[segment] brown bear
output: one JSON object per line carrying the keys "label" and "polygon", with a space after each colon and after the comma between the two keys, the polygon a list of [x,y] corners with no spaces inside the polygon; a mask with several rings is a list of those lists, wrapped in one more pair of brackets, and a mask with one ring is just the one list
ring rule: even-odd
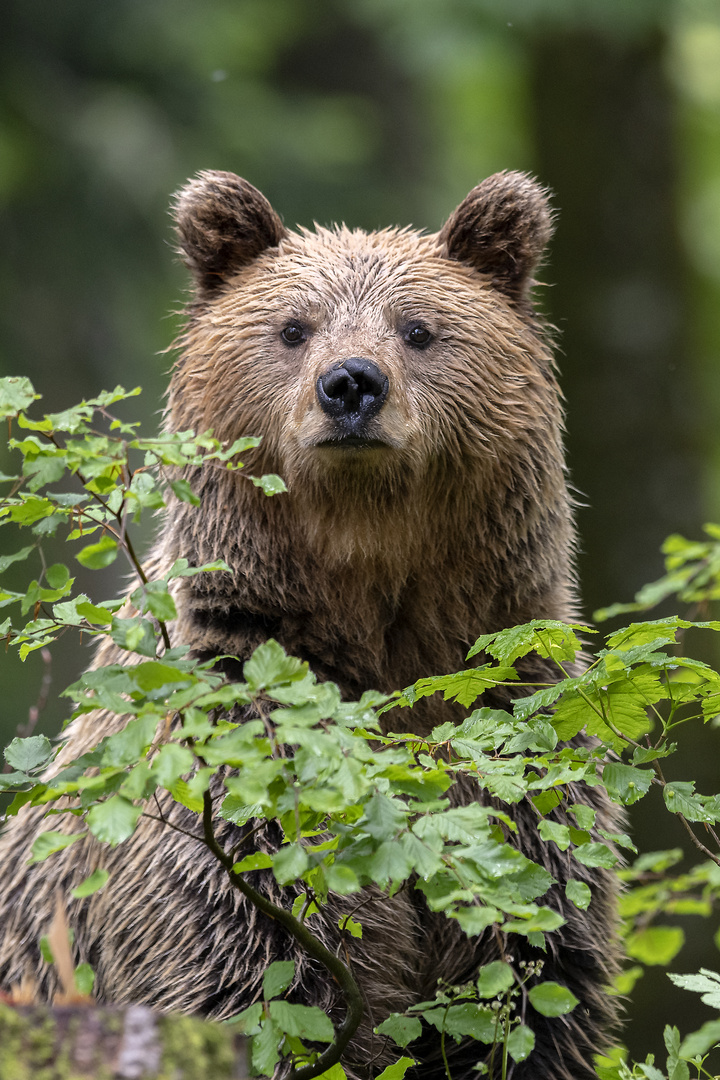
{"label": "brown bear", "polygon": [[[182,555],[195,566],[222,557],[233,571],[183,580],[172,636],[204,656],[247,656],[271,636],[353,700],[369,687],[389,692],[430,673],[460,671],[477,636],[537,618],[575,619],[572,512],[562,450],[562,413],[547,330],[531,305],[532,276],[552,231],[547,193],[525,174],[500,172],[475,188],[434,236],[397,228],[368,233],[343,227],[289,232],[261,193],[232,173],[204,172],[178,193],[175,210],[180,246],[196,286],[171,383],[166,423],[170,430],[213,428],[220,439],[262,435],[251,468],[284,476],[289,493],[272,500],[233,472],[207,471],[192,477],[203,509],[177,503],[169,512],[152,562],[162,570]],[[66,893],[100,863],[114,873],[114,887],[70,906],[77,956],[94,967],[99,998],[228,1018],[256,1000],[266,963],[293,956],[298,963],[294,999],[343,1016],[336,989],[280,928],[234,891],[211,855],[185,836],[144,819],[130,841],[112,850],[89,842],[67,848],[49,863],[27,866],[27,849],[40,825],[41,807],[14,817],[0,842],[2,872],[0,982],[9,985],[31,970],[50,994],[53,974],[37,953],[59,883]],[[613,1010],[604,989],[614,970],[614,884],[607,871],[583,869],[536,835],[536,811],[524,801],[512,807],[521,846],[557,880],[547,899],[567,920],[544,954],[518,936],[508,946],[516,963],[544,957],[543,979],[554,979],[574,991],[581,1004],[566,1017],[525,1019],[535,1027],[536,1049],[512,1076],[587,1079]],[[363,940],[352,940],[352,964],[366,1002],[365,1018],[343,1062],[350,1076],[370,1077],[396,1058],[396,1050],[372,1030],[388,1014],[433,996],[438,979],[457,985],[500,954],[499,934],[466,938],[454,922],[429,912],[419,892],[409,889],[366,907]],[[118,722],[100,713],[73,722],[64,755],[75,757]],[[401,717],[417,733],[460,713],[457,707],[429,697]],[[487,1050],[480,1042],[447,1046],[454,1080],[470,1077]],[[423,1079],[446,1075],[439,1047],[430,1036],[412,1047]],[[594,891],[587,913],[565,898],[564,882],[583,875]],[[570,801],[593,802],[603,827],[613,828],[613,810],[596,788],[573,792]],[[330,900],[321,934],[336,949],[339,900]],[[558,677],[548,660],[522,661],[524,673],[551,682]],[[277,842],[269,825],[253,838],[260,847]],[[267,873],[261,887],[277,898],[281,892]],[[492,692],[481,703],[501,707],[508,700]],[[456,801],[482,797],[468,788],[454,793]],[[105,645],[99,663],[122,658]]]}

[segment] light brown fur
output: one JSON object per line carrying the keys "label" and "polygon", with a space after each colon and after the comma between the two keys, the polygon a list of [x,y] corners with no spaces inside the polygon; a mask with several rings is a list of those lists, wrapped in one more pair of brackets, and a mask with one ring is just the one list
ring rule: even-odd
{"label": "light brown fur", "polygon": [[[199,655],[235,654],[242,659],[270,635],[353,698],[369,687],[389,691],[429,674],[460,670],[477,635],[536,618],[575,619],[572,518],[561,443],[562,411],[547,338],[530,305],[531,276],[552,228],[546,195],[531,179],[517,174],[497,174],[473,191],[436,236],[395,229],[369,234],[340,228],[288,233],[261,194],[230,173],[204,173],[179,193],[176,210],[181,246],[197,287],[170,390],[166,425],[172,430],[212,428],[221,439],[262,434],[262,445],[245,459],[252,473],[279,472],[288,483],[288,494],[269,500],[242,475],[208,469],[189,476],[202,500],[201,512],[177,503],[169,512],[153,560],[162,569],[181,555],[195,564],[223,557],[234,572],[183,580],[173,641],[190,643]],[[101,997],[228,1017],[256,998],[265,963],[296,954],[284,934],[233,892],[207,852],[153,822],[143,822],[131,841],[114,850],[84,842],[39,867],[25,867],[26,849],[39,825],[37,810],[13,819],[0,843],[4,879],[0,978],[10,983],[28,968],[53,983],[36,950],[57,880],[69,889],[100,863],[115,871],[113,887],[72,907],[78,955],[95,966]],[[458,983],[499,952],[492,935],[469,941],[409,890],[391,900],[380,896],[365,909],[363,942],[352,942],[353,964],[367,1000],[368,1013],[346,1063],[351,1075],[366,1075],[393,1060],[393,1050],[371,1033],[386,1013],[432,995],[437,977]],[[612,1011],[601,988],[613,970],[613,884],[606,872],[586,871],[595,894],[589,913],[580,913],[555,886],[549,900],[569,921],[551,943],[545,975],[571,986],[583,1003],[574,1014],[552,1022],[537,1017],[538,1048],[514,1077],[591,1077],[590,1053]],[[348,357],[368,358],[387,379],[387,398],[362,424],[362,443],[338,445],[338,423],[321,407],[317,381]],[[562,882],[580,870],[568,856],[538,841],[532,808],[513,806],[522,848]],[[339,1011],[333,988],[311,962],[298,955],[297,999]],[[428,698],[391,719],[421,733],[461,710]],[[71,726],[64,754],[75,756],[118,723],[98,713]],[[481,1046],[455,1048],[454,1079],[470,1076]],[[335,899],[319,931],[334,948],[343,900]],[[437,1048],[429,1040],[420,1073],[426,1078],[443,1075]],[[572,799],[594,802],[607,828],[614,815],[597,791],[577,790]],[[407,342],[408,326],[425,325],[433,337],[422,349]],[[291,346],[281,338],[288,323],[302,326],[306,339]],[[555,679],[543,661],[526,661],[526,675]],[[528,943],[512,941],[516,959],[536,956]],[[479,797],[468,783],[453,792],[456,802]],[[268,849],[278,840],[270,826],[256,837]],[[270,875],[262,875],[264,890],[279,895]],[[168,810],[181,823],[188,813],[176,805]],[[119,659],[107,645],[97,662]],[[483,703],[501,705],[507,700],[495,693]]]}

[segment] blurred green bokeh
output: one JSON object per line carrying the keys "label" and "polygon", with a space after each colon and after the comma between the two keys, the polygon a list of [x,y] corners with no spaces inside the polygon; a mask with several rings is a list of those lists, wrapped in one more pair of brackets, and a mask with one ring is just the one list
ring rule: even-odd
{"label": "blurred green bokeh", "polygon": [[[187,277],[174,256],[168,208],[170,194],[200,168],[230,169],[262,189],[289,225],[339,220],[369,229],[398,222],[435,230],[477,180],[501,168],[530,169],[555,191],[559,231],[543,275],[541,302],[559,331],[560,362],[567,399],[569,465],[579,496],[582,589],[586,611],[629,596],[661,571],[659,544],[672,531],[696,534],[703,520],[720,518],[720,8],[715,0],[230,0],[62,0],[4,0],[0,17],[0,290],[0,375],[28,374],[53,411],[117,383],[145,388],[132,410],[150,431],[157,423]],[[0,742],[8,741],[39,693],[44,661],[35,653],[23,664],[3,655]],[[53,689],[41,720],[43,729],[56,732],[68,708],[54,696],[88,660],[87,650],[67,639],[53,649]],[[688,768],[703,790],[716,790],[717,746],[708,741]],[[649,1032],[637,1023],[626,1035],[636,1054],[660,1047],[658,1018]],[[661,1019],[669,985],[662,974],[638,994]],[[113,594],[121,583],[109,573],[81,583],[97,599]],[[680,838],[653,835],[653,821],[637,823],[645,847],[668,847]],[[696,956],[691,941],[675,967],[718,966],[720,956]],[[20,546],[3,528],[0,551]]]}

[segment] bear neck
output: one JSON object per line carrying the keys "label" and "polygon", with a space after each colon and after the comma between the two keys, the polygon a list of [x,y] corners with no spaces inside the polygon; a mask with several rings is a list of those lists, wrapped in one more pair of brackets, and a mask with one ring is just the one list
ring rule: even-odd
{"label": "bear neck", "polygon": [[498,498],[481,487],[470,491],[466,476],[460,491],[447,482],[433,497],[432,506],[408,498],[353,538],[340,526],[335,535],[322,515],[311,516],[301,492],[267,498],[243,476],[214,472],[194,479],[203,506],[198,510],[179,503],[170,514],[160,552],[163,564],[185,556],[193,566],[223,558],[234,571],[205,574],[180,581],[175,641],[190,644],[199,656],[230,654],[246,660],[254,648],[272,636],[290,653],[307,661],[320,678],[335,680],[346,697],[356,697],[369,688],[390,692],[427,675],[462,670],[468,650],[479,635],[538,618],[575,620],[571,509],[561,469],[538,489],[536,484],[522,492],[522,477]]}

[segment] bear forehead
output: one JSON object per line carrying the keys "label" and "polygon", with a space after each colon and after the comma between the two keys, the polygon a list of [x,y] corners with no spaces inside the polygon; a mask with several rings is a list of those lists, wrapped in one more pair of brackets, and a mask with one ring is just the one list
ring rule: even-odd
{"label": "bear forehead", "polygon": [[509,313],[510,308],[492,287],[489,278],[471,267],[443,256],[436,235],[423,234],[410,228],[392,228],[371,232],[339,226],[328,228],[317,226],[314,231],[305,229],[287,234],[276,248],[264,253],[249,267],[244,269],[235,280],[236,297],[255,307],[267,304],[274,311],[312,312],[321,317],[342,310],[375,309],[378,315],[394,308],[400,316],[466,318],[478,313],[484,300],[495,308],[498,303]]}

